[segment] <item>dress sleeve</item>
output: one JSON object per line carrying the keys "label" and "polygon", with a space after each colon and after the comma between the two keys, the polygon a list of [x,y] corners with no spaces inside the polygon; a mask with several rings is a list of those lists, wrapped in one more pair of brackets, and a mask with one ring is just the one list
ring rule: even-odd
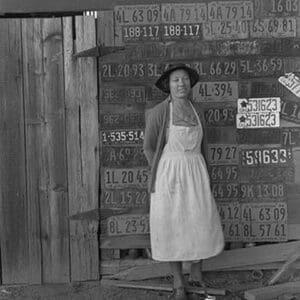
{"label": "dress sleeve", "polygon": [[155,112],[155,110],[151,109],[145,113],[145,130],[143,147],[144,153],[147,159],[149,166],[151,166],[156,149],[158,140],[159,133],[158,116]]}

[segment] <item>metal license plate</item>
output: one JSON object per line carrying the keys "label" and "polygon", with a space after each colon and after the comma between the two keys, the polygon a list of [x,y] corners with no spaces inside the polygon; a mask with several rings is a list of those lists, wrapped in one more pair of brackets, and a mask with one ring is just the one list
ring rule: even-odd
{"label": "metal license plate", "polygon": [[113,130],[101,131],[100,133],[100,137],[102,145],[102,146],[111,145],[123,145],[134,144],[139,145],[137,144],[142,144],[144,139],[144,131],[140,129],[135,129],[127,130],[123,129],[125,130]]}
{"label": "metal license plate", "polygon": [[239,197],[239,187],[237,183],[212,183],[212,191],[214,198],[218,201],[222,201],[235,199]]}
{"label": "metal license plate", "polygon": [[300,104],[297,102],[291,101],[284,98],[281,101],[281,118],[285,120],[290,121],[297,124],[300,124]]}
{"label": "metal license plate", "polygon": [[127,26],[122,26],[122,38],[124,43],[135,42],[142,42],[151,41],[156,42],[161,40],[162,38],[162,27],[159,25],[131,25]]}
{"label": "metal license plate", "polygon": [[283,165],[285,166],[271,165],[273,166],[268,165],[262,166],[256,165],[255,168],[247,166],[248,167],[240,166],[239,169],[239,177],[241,182],[276,182],[295,183],[295,172],[294,165]]}
{"label": "metal license plate", "polygon": [[144,103],[146,102],[145,97],[145,87],[141,86],[111,86],[107,87],[103,87],[101,90],[101,94],[100,101],[103,103],[136,103]]}
{"label": "metal license plate", "polygon": [[252,20],[254,16],[253,6],[253,2],[251,1],[220,1],[216,2],[209,2],[208,5],[208,16],[209,20],[213,21],[232,20]]}
{"label": "metal license plate", "polygon": [[124,146],[122,147],[118,146],[108,147],[106,146],[101,148],[101,158],[100,163],[101,161],[102,166],[111,167],[128,167],[147,166],[147,161],[143,151],[142,147],[134,146]]}
{"label": "metal license plate", "polygon": [[161,20],[160,6],[155,4],[148,5],[131,5],[119,6],[115,6],[114,13],[116,25],[130,25],[135,24],[133,25],[155,24],[159,24]]}
{"label": "metal license plate", "polygon": [[244,223],[241,228],[243,237],[242,236],[243,241],[264,242],[262,241],[269,242],[273,242],[286,241],[288,238],[288,225],[285,223],[265,223],[267,224],[261,223]]}
{"label": "metal license plate", "polygon": [[283,95],[283,86],[276,80],[278,79],[273,78],[265,79],[267,78],[264,78],[260,79],[252,79],[245,81],[240,81],[239,84],[239,95],[242,99],[242,97],[248,98],[257,97],[257,98],[262,97],[279,97]]}
{"label": "metal license plate", "polygon": [[280,75],[284,72],[284,63],[283,58],[277,57],[268,57],[266,58],[258,58],[240,59],[239,62],[239,73],[242,78],[249,77],[256,77]]}
{"label": "metal license plate", "polygon": [[207,127],[206,130],[206,142],[209,144],[236,144],[237,140],[236,141],[237,133],[237,129],[234,127]]}
{"label": "metal license plate", "polygon": [[251,41],[247,40],[230,40],[226,41],[217,41],[216,43],[216,47],[217,49],[216,54],[222,56],[236,56],[251,55],[255,55],[262,54],[262,47],[260,41],[258,40]]}
{"label": "metal license plate", "polygon": [[120,169],[114,168],[105,168],[103,171],[103,177],[104,187],[107,189],[119,188],[119,189],[136,187],[143,188],[147,188],[148,174],[148,168],[124,168]]}
{"label": "metal license plate", "polygon": [[188,40],[201,39],[202,37],[202,28],[201,24],[197,23],[191,24],[178,24],[176,23],[172,24],[162,25],[162,38],[164,41],[173,40],[179,40],[181,41],[186,39]]}
{"label": "metal license plate", "polygon": [[231,126],[235,124],[235,120],[236,110],[234,107],[221,107],[219,108],[213,108],[205,109],[204,112],[205,121],[208,126]]}
{"label": "metal license plate", "polygon": [[278,81],[295,95],[298,97],[300,97],[300,78],[294,74],[293,73],[289,73],[284,76],[279,77]]}
{"label": "metal license plate", "polygon": [[203,22],[207,20],[207,5],[204,3],[162,3],[161,7],[161,11],[162,23],[166,24],[177,23],[181,24],[184,23],[199,23]]}
{"label": "metal license plate", "polygon": [[296,147],[300,146],[300,128],[298,127],[294,127],[296,128],[282,128],[281,131],[281,145],[288,147]]}
{"label": "metal license plate", "polygon": [[222,224],[223,233],[224,235],[225,241],[229,242],[230,241],[239,241],[243,239],[242,232],[242,224],[238,222],[233,222],[235,223],[229,222],[225,222],[223,223]]}
{"label": "metal license plate", "polygon": [[236,181],[238,178],[238,166],[234,165],[223,165],[225,166],[220,165],[218,166],[208,166],[208,171],[212,182],[229,182]]}
{"label": "metal license plate", "polygon": [[261,112],[257,112],[259,113],[253,113],[237,114],[236,117],[236,126],[238,129],[255,128],[270,128],[279,127],[280,125],[280,114],[279,112],[269,113]]}
{"label": "metal license plate", "polygon": [[130,189],[122,190],[115,189],[111,190],[104,190],[102,194],[101,203],[101,208],[148,208],[149,206],[149,202],[150,196],[146,189]]}
{"label": "metal license plate", "polygon": [[267,1],[259,0],[261,1],[256,1],[255,10],[255,16],[259,15],[268,17],[269,16],[276,16],[280,17],[285,16],[298,15],[299,7],[299,1],[297,0],[271,0]]}
{"label": "metal license plate", "polygon": [[287,223],[287,204],[283,202],[277,203],[270,203],[266,202],[264,203],[253,203],[241,204],[241,212],[242,222],[256,222],[263,223],[267,222],[272,223]]}
{"label": "metal license plate", "polygon": [[269,128],[265,129],[264,128],[260,129],[241,129],[237,130],[237,140],[238,144],[281,144],[281,132],[280,128]]}
{"label": "metal license plate", "polygon": [[137,112],[123,113],[104,112],[100,113],[100,127],[104,129],[126,128],[138,127],[144,127],[145,123],[144,121],[145,117],[144,118],[144,113]]}
{"label": "metal license plate", "polygon": [[237,112],[243,114],[243,113],[268,112],[280,112],[281,108],[280,103],[280,98],[278,97],[271,97],[267,98],[256,98],[242,99],[238,99],[237,104]]}
{"label": "metal license plate", "polygon": [[148,234],[149,232],[149,215],[122,215],[118,216],[113,216],[107,219],[107,234],[110,236],[131,235],[144,234]]}
{"label": "metal license plate", "polygon": [[232,79],[233,77],[237,77],[238,73],[238,64],[237,60],[231,59],[224,59],[220,58],[212,61],[208,60],[204,61],[195,61],[191,63],[185,63],[188,65],[193,68],[198,72],[200,78],[200,82],[202,80],[206,82],[207,81],[207,77],[218,79],[226,78],[230,77]]}
{"label": "metal license plate", "polygon": [[239,222],[241,218],[240,211],[240,205],[238,202],[234,202],[232,203],[218,203],[217,206],[220,217],[222,223],[225,222]]}
{"label": "metal license plate", "polygon": [[257,149],[241,149],[240,151],[241,163],[243,165],[249,166],[268,165],[275,165],[286,164],[292,161],[292,153],[291,149],[287,148],[267,148],[259,149],[255,148]]}
{"label": "metal license plate", "polygon": [[198,82],[194,88],[193,89],[193,98],[195,102],[212,101],[227,101],[234,100],[238,98],[238,82],[236,81],[218,81],[214,82]]}
{"label": "metal license plate", "polygon": [[100,72],[101,78],[103,82],[115,81],[117,80],[124,81],[141,80],[154,79],[159,77],[165,66],[163,65],[158,65],[157,63],[141,62],[135,63],[102,63],[100,66]]}
{"label": "metal license plate", "polygon": [[292,17],[280,18],[272,18],[256,19],[250,22],[250,34],[251,38],[281,38],[296,37],[297,29],[297,25],[296,18]]}
{"label": "metal license plate", "polygon": [[286,185],[283,183],[241,183],[240,186],[240,199],[244,201],[244,200],[251,201],[270,200],[275,201],[282,200],[287,197],[286,196]]}
{"label": "metal license plate", "polygon": [[236,20],[234,21],[216,21],[210,22],[210,21],[203,23],[203,39],[206,40],[210,41],[214,40],[233,39],[247,39],[249,36],[249,26],[248,21],[244,20]]}
{"label": "metal license plate", "polygon": [[217,164],[221,165],[228,164],[237,164],[238,162],[238,155],[237,146],[232,144],[208,144],[207,147],[208,158],[208,162],[211,164]]}

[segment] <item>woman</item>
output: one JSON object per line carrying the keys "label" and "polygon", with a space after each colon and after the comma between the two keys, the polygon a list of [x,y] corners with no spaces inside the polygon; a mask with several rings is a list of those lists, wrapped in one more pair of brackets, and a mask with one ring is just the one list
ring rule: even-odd
{"label": "woman", "polygon": [[201,152],[203,132],[200,120],[190,100],[191,90],[199,78],[198,73],[184,64],[170,65],[157,81],[156,86],[163,91],[170,94],[166,99],[146,113],[146,123],[144,143],[144,152],[151,168],[149,184],[149,190],[151,194],[150,215],[150,234],[153,259],[160,261],[170,261],[174,279],[173,286],[173,299],[186,299],[185,283],[182,271],[182,261],[192,261],[190,278],[202,285],[201,260],[216,255],[222,251],[224,244],[224,239],[219,216],[215,202],[212,196],[206,164]]}

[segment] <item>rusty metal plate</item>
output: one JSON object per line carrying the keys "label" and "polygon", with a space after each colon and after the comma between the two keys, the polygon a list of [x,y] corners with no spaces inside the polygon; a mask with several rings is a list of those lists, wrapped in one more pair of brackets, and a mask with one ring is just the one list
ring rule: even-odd
{"label": "rusty metal plate", "polygon": [[223,165],[225,166],[220,165],[216,166],[212,166],[208,165],[208,171],[210,176],[211,182],[232,182],[237,180],[238,178],[238,166],[234,165]]}
{"label": "rusty metal plate", "polygon": [[228,39],[247,39],[249,36],[249,25],[247,20],[237,20],[233,21],[216,21],[210,22],[210,21],[203,23],[203,39],[208,41]]}
{"label": "rusty metal plate", "polygon": [[241,78],[254,77],[258,77],[277,76],[281,75],[284,71],[284,59],[281,57],[255,57],[251,58],[241,59],[239,61],[239,73]]}
{"label": "rusty metal plate", "polygon": [[225,222],[239,222],[241,218],[240,205],[238,202],[234,202],[230,203],[217,203],[217,206],[220,217],[222,223]]}
{"label": "rusty metal plate", "polygon": [[193,89],[193,96],[194,102],[219,101],[229,101],[236,100],[238,97],[238,82],[236,81],[216,81],[214,82],[198,82]]}
{"label": "rusty metal plate", "polygon": [[241,165],[248,166],[274,165],[278,165],[287,164],[291,162],[292,160],[292,152],[290,148],[274,147],[269,147],[267,148],[241,149],[240,152],[241,161]]}
{"label": "rusty metal plate", "polygon": [[237,101],[237,109],[238,113],[260,112],[280,112],[280,98],[278,97],[269,97],[267,98],[256,98],[240,99],[240,97]]}
{"label": "rusty metal plate", "polygon": [[296,128],[282,128],[281,131],[281,145],[288,147],[296,147],[300,146],[300,128],[298,127],[294,127]]}
{"label": "rusty metal plate", "polygon": [[107,232],[108,236],[133,235],[144,234],[148,234],[150,229],[149,228],[149,215],[139,214],[133,214],[131,215],[127,215],[113,216],[107,219]]}
{"label": "rusty metal plate", "polygon": [[112,189],[110,190],[106,190],[102,191],[101,196],[101,208],[148,208],[149,204],[150,196],[146,189]]}
{"label": "rusty metal plate", "polygon": [[211,187],[213,195],[217,202],[218,201],[226,201],[239,198],[239,185],[238,183],[234,183],[230,182],[232,183],[212,183]]}
{"label": "rusty metal plate", "polygon": [[238,144],[276,144],[280,145],[281,143],[281,132],[280,128],[272,128],[264,129],[266,128],[262,128],[260,129],[241,129],[237,130],[237,140]]}
{"label": "rusty metal plate", "polygon": [[280,113],[278,112],[271,112],[273,113],[263,112],[253,113],[249,113],[237,114],[236,117],[236,127],[239,129],[261,128],[272,128],[279,127],[280,125]]}
{"label": "rusty metal plate", "polygon": [[141,146],[106,146],[101,148],[101,157],[100,162],[102,166],[111,167],[130,167],[147,166],[148,164],[142,148]]}
{"label": "rusty metal plate", "polygon": [[237,145],[233,144],[208,144],[207,147],[207,157],[209,164],[215,164],[219,165],[230,164],[237,164],[238,162],[238,150]]}
{"label": "rusty metal plate", "polygon": [[208,5],[208,19],[211,21],[218,21],[239,20],[252,20],[254,16],[253,3],[252,1],[215,1],[213,2],[209,2]]}
{"label": "rusty metal plate", "polygon": [[204,110],[204,114],[206,125],[211,126],[231,126],[235,125],[236,109],[235,107],[231,106],[229,107],[219,107],[205,108]]}
{"label": "rusty metal plate", "polygon": [[144,131],[141,129],[127,129],[129,130],[123,129],[125,130],[112,130],[100,131],[100,141],[102,145],[102,146],[115,145],[138,145],[143,143],[144,137]]}
{"label": "rusty metal plate", "polygon": [[176,23],[180,24],[185,23],[199,23],[203,22],[207,20],[207,7],[206,3],[161,3],[161,11],[162,23],[167,24]]}
{"label": "rusty metal plate", "polygon": [[281,118],[285,120],[290,121],[297,124],[300,124],[300,106],[299,102],[291,101],[287,99],[283,98],[282,100],[281,98]]}
{"label": "rusty metal plate", "polygon": [[106,86],[101,89],[101,93],[100,102],[102,103],[106,103],[111,104],[116,103],[120,104],[125,103],[133,103],[142,104],[146,102],[145,95],[145,87],[143,86]]}
{"label": "rusty metal plate", "polygon": [[286,198],[286,184],[285,184],[281,182],[275,182],[273,183],[241,183],[240,186],[240,200],[245,201],[266,201],[264,200],[277,201],[282,200]]}
{"label": "rusty metal plate", "polygon": [[132,187],[141,188],[147,188],[148,174],[148,168],[104,168],[102,173],[103,177],[103,184],[104,188],[108,189],[112,189],[117,188],[115,189],[134,188]]}
{"label": "rusty metal plate", "polygon": [[297,29],[297,25],[296,18],[292,17],[281,18],[277,17],[278,18],[272,18],[256,19],[250,22],[250,34],[251,38],[281,38],[296,37]]}

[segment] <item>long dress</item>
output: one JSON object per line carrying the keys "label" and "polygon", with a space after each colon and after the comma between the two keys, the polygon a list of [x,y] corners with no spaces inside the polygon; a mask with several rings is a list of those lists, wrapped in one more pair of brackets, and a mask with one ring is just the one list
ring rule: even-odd
{"label": "long dress", "polygon": [[211,192],[209,177],[205,161],[201,153],[201,144],[203,136],[203,131],[200,120],[193,106],[193,110],[197,117],[198,125],[189,127],[173,125],[173,108],[171,102],[170,113],[169,135],[160,160],[158,165],[155,186],[155,192],[151,194],[150,215],[150,234],[152,254],[153,259],[160,261],[193,261],[207,258],[216,255],[222,251],[224,244],[224,238],[219,215],[216,204]]}

